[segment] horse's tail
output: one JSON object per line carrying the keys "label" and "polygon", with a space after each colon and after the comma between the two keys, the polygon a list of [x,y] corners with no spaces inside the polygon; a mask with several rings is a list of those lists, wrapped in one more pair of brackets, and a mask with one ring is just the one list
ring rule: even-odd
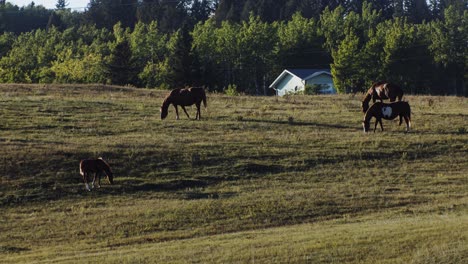
{"label": "horse's tail", "polygon": [[80,175],[84,176],[83,165],[83,161],[80,161],[80,167],[79,165],[80,169]]}
{"label": "horse's tail", "polygon": [[397,92],[396,94],[397,96],[399,101],[403,101],[402,100],[404,93],[403,89],[400,86],[396,85],[395,86]]}
{"label": "horse's tail", "polygon": [[204,89],[202,89],[202,100],[205,108],[207,108],[207,101],[206,94]]}
{"label": "horse's tail", "polygon": [[411,125],[411,108],[408,102],[406,102],[408,106],[408,126],[410,129]]}
{"label": "horse's tail", "polygon": [[408,117],[411,123],[411,108],[408,115]]}

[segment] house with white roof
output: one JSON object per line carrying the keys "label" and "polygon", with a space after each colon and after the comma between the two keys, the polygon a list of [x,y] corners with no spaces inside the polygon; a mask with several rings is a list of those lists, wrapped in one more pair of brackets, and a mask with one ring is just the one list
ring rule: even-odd
{"label": "house with white roof", "polygon": [[283,96],[287,94],[293,94],[298,92],[303,91],[306,86],[320,85],[322,88],[318,93],[325,94],[336,94],[336,88],[335,88],[330,70],[326,69],[285,69],[273,82],[269,87],[275,90],[278,96]]}

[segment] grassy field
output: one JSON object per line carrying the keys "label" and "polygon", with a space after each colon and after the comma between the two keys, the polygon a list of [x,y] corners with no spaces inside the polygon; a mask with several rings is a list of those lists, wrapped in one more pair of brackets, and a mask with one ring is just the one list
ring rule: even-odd
{"label": "grassy field", "polygon": [[[405,96],[412,108],[412,131],[408,133],[394,121],[384,121],[385,132],[363,134],[361,124],[360,102],[362,95],[266,97],[208,95],[208,109],[202,111],[202,121],[188,120],[181,111],[181,120],[176,121],[172,106],[167,120],[160,121],[159,109],[166,91],[101,86],[47,85],[18,85],[0,85],[0,258],[2,263],[328,263],[466,263],[468,259],[468,98],[457,97]],[[78,169],[80,159],[100,156],[109,161],[115,173],[115,184],[111,186],[104,181],[101,188],[86,193]],[[195,108],[188,108],[190,115],[195,117]]]}

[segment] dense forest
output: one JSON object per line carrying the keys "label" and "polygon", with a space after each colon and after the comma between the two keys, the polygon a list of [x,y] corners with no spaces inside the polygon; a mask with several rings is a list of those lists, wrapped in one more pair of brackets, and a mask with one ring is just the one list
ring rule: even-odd
{"label": "dense forest", "polygon": [[67,0],[59,0],[52,11],[34,3],[21,7],[0,0],[0,82],[43,83],[102,83],[166,89],[184,86],[204,86],[213,91],[243,92],[249,94],[270,94],[268,86],[284,68],[330,68],[338,92],[364,91],[375,80],[388,80],[397,83],[412,93],[468,95],[468,2],[464,0],[215,0],[91,0],[83,12],[68,8]]}

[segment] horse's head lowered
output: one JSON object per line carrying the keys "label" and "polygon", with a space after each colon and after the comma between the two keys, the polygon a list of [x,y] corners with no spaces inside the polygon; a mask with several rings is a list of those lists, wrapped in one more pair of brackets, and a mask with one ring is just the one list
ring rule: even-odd
{"label": "horse's head lowered", "polygon": [[370,126],[370,122],[368,120],[366,123],[365,119],[362,123],[365,134],[366,133],[369,131]]}
{"label": "horse's head lowered", "polygon": [[113,177],[113,172],[109,169],[106,174],[107,174],[107,178],[110,184],[112,185],[114,183],[113,181],[114,175]]}
{"label": "horse's head lowered", "polygon": [[168,112],[169,104],[167,100],[165,100],[162,105],[160,109],[161,116],[161,120],[163,120],[168,116]]}
{"label": "horse's head lowered", "polygon": [[163,120],[167,117],[168,113],[168,109],[167,108],[163,109],[161,106],[160,110],[161,114],[161,120]]}
{"label": "horse's head lowered", "polygon": [[362,101],[361,106],[363,114],[364,113],[366,113],[369,108],[369,101]]}
{"label": "horse's head lowered", "polygon": [[98,159],[102,161],[104,164],[104,166],[103,171],[104,169],[106,176],[107,174],[107,178],[110,184],[113,184],[113,180],[114,176],[109,164],[102,158],[100,156]]}

